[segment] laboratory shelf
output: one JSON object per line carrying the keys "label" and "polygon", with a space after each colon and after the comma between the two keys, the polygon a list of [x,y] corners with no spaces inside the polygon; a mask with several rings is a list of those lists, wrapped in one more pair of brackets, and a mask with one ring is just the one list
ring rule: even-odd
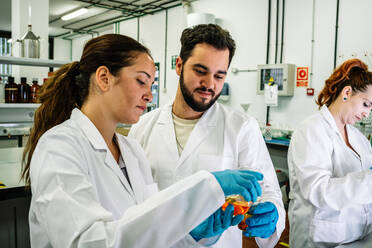
{"label": "laboratory shelf", "polygon": [[60,67],[65,64],[70,63],[70,61],[66,61],[52,60],[46,59],[26,58],[20,57],[4,56],[0,56],[0,64],[7,64],[18,65],[31,66],[50,67]]}
{"label": "laboratory shelf", "polygon": [[0,103],[0,108],[30,108],[35,109],[39,107],[40,105],[40,103]]}
{"label": "laboratory shelf", "polygon": [[265,143],[268,144],[276,145],[281,146],[288,147],[290,142],[290,140],[284,139],[277,139],[273,138],[270,140],[265,139]]}

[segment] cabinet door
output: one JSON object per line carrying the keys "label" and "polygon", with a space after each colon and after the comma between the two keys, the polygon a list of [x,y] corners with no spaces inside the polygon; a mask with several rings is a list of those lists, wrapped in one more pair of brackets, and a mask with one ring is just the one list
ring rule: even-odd
{"label": "cabinet door", "polygon": [[15,218],[15,211],[16,211],[15,207],[10,204],[9,205],[9,201],[1,201],[0,204],[0,247],[4,247],[15,248],[16,246],[16,237]]}
{"label": "cabinet door", "polygon": [[0,201],[0,247],[6,247],[13,248],[20,247],[24,248],[30,247],[30,240],[29,231],[28,216],[30,204],[31,197],[22,197],[20,198],[11,199],[3,201]]}

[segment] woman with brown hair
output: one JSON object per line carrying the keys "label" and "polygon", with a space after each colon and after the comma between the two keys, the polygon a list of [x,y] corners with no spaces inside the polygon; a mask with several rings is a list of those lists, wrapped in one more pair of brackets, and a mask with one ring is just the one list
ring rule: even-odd
{"label": "woman with brown hair", "polygon": [[[219,208],[224,202],[224,196],[230,194],[242,194],[248,198],[260,194],[258,180],[263,178],[260,173],[253,174],[242,171],[225,171],[212,174],[205,171],[188,178],[162,192],[157,192],[157,187],[152,178],[149,164],[140,145],[135,141],[115,133],[115,129],[118,123],[135,124],[146,107],[146,103],[152,100],[151,87],[154,80],[155,68],[153,60],[148,49],[136,41],[123,35],[110,34],[97,37],[87,42],[80,61],[65,65],[58,70],[41,88],[40,97],[41,106],[36,110],[34,125],[24,153],[23,177],[31,187],[32,193],[29,221],[32,247],[150,247],[191,246],[203,242],[205,238],[220,234],[230,226],[238,224],[242,219],[242,215],[234,217],[232,206],[223,213]],[[208,219],[198,226],[205,218]]]}
{"label": "woman with brown hair", "polygon": [[290,247],[332,247],[361,239],[372,232],[372,199],[371,195],[372,177],[372,149],[368,140],[353,124],[368,116],[372,108],[372,74],[364,63],[357,59],[349,59],[337,68],[328,79],[316,102],[321,110],[316,114],[309,117],[298,126],[292,137],[288,154],[289,177],[291,186],[289,209],[290,233]]}

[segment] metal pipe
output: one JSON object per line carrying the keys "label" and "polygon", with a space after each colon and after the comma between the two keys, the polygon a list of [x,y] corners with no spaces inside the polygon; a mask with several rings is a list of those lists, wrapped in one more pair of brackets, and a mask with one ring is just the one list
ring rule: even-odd
{"label": "metal pipe", "polygon": [[284,35],[284,30],[285,24],[284,26],[285,16],[285,0],[282,0],[282,20],[281,37],[281,44],[280,59],[280,63],[282,63],[283,53],[283,47],[284,43],[283,45]]}
{"label": "metal pipe", "polygon": [[341,1],[337,0],[336,14],[336,18],[335,35],[335,39],[334,56],[334,69],[336,68],[337,56],[337,49],[338,33],[338,27],[339,11],[339,2]]}
{"label": "metal pipe", "polygon": [[[270,63],[269,62],[269,55],[270,45],[269,47],[270,40],[270,36],[271,18],[271,0],[268,0],[268,26],[267,43],[267,49],[266,60],[266,64]],[[266,127],[269,123],[269,118],[270,106],[267,106],[266,117]]]}
{"label": "metal pipe", "polygon": [[[110,22],[101,26],[96,27],[92,29],[89,29],[89,31],[92,30],[104,27],[114,23],[115,22],[120,22],[128,20],[135,18],[141,17],[145,15],[137,15],[139,16],[135,16],[127,18],[117,20],[113,22]],[[172,6],[165,8],[168,9],[169,9],[183,5],[180,3],[178,4],[176,4]],[[154,14],[161,11],[165,11],[162,9],[161,10],[157,10],[150,13],[150,14]],[[94,24],[97,25],[97,24],[98,23]]]}
{"label": "metal pipe", "polygon": [[270,44],[270,30],[271,24],[270,26],[271,22],[271,0],[268,0],[268,26],[267,39],[267,43],[266,60],[266,64],[270,63],[269,62],[269,58]]}
{"label": "metal pipe", "polygon": [[277,0],[276,7],[276,35],[275,50],[275,65],[277,62],[277,58],[278,42],[278,34],[279,22],[278,24],[279,20],[279,0]]}
{"label": "metal pipe", "polygon": [[[165,13],[165,48],[164,65],[164,80],[163,87],[164,85],[163,92],[166,93],[167,89],[166,81],[167,69],[167,39],[168,21],[168,11],[166,8]],[[159,91],[159,97],[160,95],[160,89]],[[160,82],[159,83],[160,85]]]}
{"label": "metal pipe", "polygon": [[141,18],[137,17],[137,40],[139,43],[140,29],[140,19]]}
{"label": "metal pipe", "polygon": [[311,47],[311,53],[310,68],[309,79],[309,83],[308,87],[311,88],[312,86],[313,73],[314,55],[314,51],[315,39],[314,41],[315,35],[315,2],[317,1],[313,0],[312,17],[312,30]]}

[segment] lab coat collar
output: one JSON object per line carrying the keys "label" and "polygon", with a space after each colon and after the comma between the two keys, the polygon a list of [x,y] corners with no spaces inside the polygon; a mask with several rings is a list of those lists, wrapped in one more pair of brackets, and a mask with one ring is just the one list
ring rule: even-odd
{"label": "lab coat collar", "polygon": [[107,144],[105,142],[101,134],[91,120],[77,108],[74,108],[72,111],[70,119],[71,119],[76,122],[81,129],[84,133],[92,145],[95,149],[103,149],[108,150]]}
{"label": "lab coat collar", "polygon": [[[76,122],[77,124],[82,130],[92,146],[98,150],[106,150],[105,161],[105,165],[112,169],[114,173],[118,176],[123,185],[130,194],[134,197],[133,191],[114,158],[109,150],[107,145],[104,140],[101,134],[91,120],[78,109],[76,108],[72,111],[70,119]],[[124,155],[122,151],[128,149],[124,149],[119,145],[122,157]],[[124,160],[129,163],[131,161]],[[118,141],[118,137],[117,138]]]}
{"label": "lab coat collar", "polygon": [[337,125],[334,119],[334,118],[330,112],[327,106],[323,105],[320,111],[320,112],[323,117],[331,127],[334,131],[340,135],[342,135],[341,134],[338,129]]}
{"label": "lab coat collar", "polygon": [[[216,126],[217,124],[218,117],[215,113],[217,112],[218,114],[218,110],[220,107],[216,101],[207,111],[205,111],[198,122],[198,123],[202,123],[207,126]],[[158,123],[164,124],[169,123],[173,123],[172,114],[172,108],[173,102],[170,102],[163,107],[161,111],[160,116],[158,120]]]}
{"label": "lab coat collar", "polygon": [[141,203],[144,199],[143,190],[143,186],[140,182],[139,178],[141,178],[139,164],[138,160],[133,152],[130,148],[128,141],[126,139],[115,134],[118,142],[119,147],[128,175],[130,182],[130,186],[121,170],[119,174],[123,184],[128,191],[135,199],[137,203]]}
{"label": "lab coat collar", "polygon": [[219,112],[218,110],[220,106],[219,107],[218,103],[214,103],[207,111],[203,113],[202,117],[200,119],[196,124],[190,135],[190,136],[182,153],[180,158],[179,165],[181,164],[198,148],[200,144],[210,133],[217,125],[217,123]]}
{"label": "lab coat collar", "polygon": [[[333,130],[337,133],[339,137],[345,145],[346,146],[347,146],[342,135],[339,130],[335,121],[327,106],[323,106],[320,111],[322,115],[329,124]],[[359,159],[360,159],[360,152],[359,154],[360,149],[357,142],[354,140],[354,136],[352,135],[353,131],[350,126],[351,125],[346,125],[347,133],[350,145],[352,146],[354,150],[350,149],[355,156]],[[356,151],[357,153],[354,152]]]}

